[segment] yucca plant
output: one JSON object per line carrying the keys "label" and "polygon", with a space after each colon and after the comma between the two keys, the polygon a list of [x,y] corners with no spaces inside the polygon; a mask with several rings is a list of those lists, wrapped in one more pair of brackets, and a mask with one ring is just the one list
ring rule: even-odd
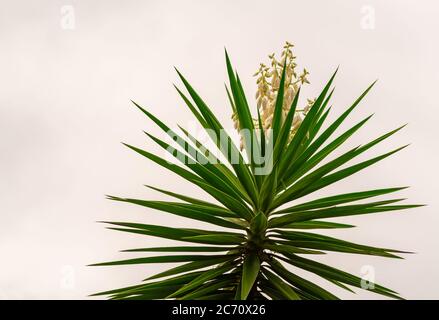
{"label": "yucca plant", "polygon": [[[358,244],[313,232],[314,229],[342,229],[354,226],[325,220],[332,218],[414,208],[418,205],[394,204],[404,199],[396,198],[371,201],[365,200],[397,192],[405,187],[389,187],[367,191],[357,190],[304,202],[299,199],[358,172],[399,151],[402,147],[354,164],[349,164],[355,158],[400,130],[400,127],[339,155],[333,155],[336,150],[369,120],[370,116],[333,138],[335,132],[373,86],[368,87],[355,102],[331,123],[326,124],[332,92],[331,88],[336,72],[332,76],[316,99],[310,100],[303,110],[298,107],[301,84],[308,83],[306,69],[300,76],[296,72],[295,58],[291,51],[292,44],[286,43],[279,62],[272,54],[270,68],[262,64],[256,74],[258,87],[255,115],[251,111],[239,77],[233,68],[226,51],[226,60],[229,84],[226,88],[232,108],[235,126],[241,133],[241,148],[237,146],[213,112],[179,71],[177,71],[189,96],[176,87],[179,94],[198,121],[208,134],[217,150],[204,144],[193,134],[180,126],[180,135],[135,102],[136,106],[168,135],[174,142],[168,143],[150,134],[145,133],[161,147],[172,154],[181,164],[171,163],[164,158],[128,144],[129,148],[202,189],[217,201],[211,202],[153,187],[151,188],[180,201],[156,201],[108,196],[112,200],[127,202],[210,224],[215,227],[203,229],[183,228],[128,222],[108,222],[109,229],[189,243],[193,245],[144,248],[125,250],[129,252],[164,252],[173,254],[153,256],[95,264],[99,266],[107,266],[158,263],[183,263],[177,266],[149,277],[139,285],[98,293],[116,299],[337,299],[335,295],[297,274],[296,270],[301,269],[319,276],[331,283],[350,291],[354,287],[363,288],[359,277],[308,258],[329,251],[397,258],[403,251]],[[392,298],[400,298],[399,293],[377,284],[369,285],[365,289]]]}

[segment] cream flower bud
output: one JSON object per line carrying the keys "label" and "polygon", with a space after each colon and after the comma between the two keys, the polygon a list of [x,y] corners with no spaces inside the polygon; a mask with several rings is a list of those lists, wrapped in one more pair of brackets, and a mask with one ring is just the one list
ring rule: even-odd
{"label": "cream flower bud", "polygon": [[[256,104],[259,111],[263,128],[267,129],[271,128],[282,72],[285,66],[285,73],[284,92],[282,110],[282,121],[284,121],[290,110],[292,102],[294,99],[300,86],[309,83],[307,77],[309,73],[305,68],[299,76],[296,72],[297,63],[295,62],[296,56],[292,53],[293,43],[286,42],[281,53],[279,62],[275,57],[274,53],[268,56],[270,62],[269,66],[261,63],[258,70],[254,75],[256,78],[257,89],[255,95]],[[303,120],[303,116],[305,116],[315,101],[308,99],[307,104],[302,110],[297,109],[294,114],[292,126],[289,136],[290,140],[293,137]],[[235,114],[233,118],[235,127],[239,128],[239,122]],[[255,124],[255,128],[259,128],[259,123],[258,119],[253,119]]]}

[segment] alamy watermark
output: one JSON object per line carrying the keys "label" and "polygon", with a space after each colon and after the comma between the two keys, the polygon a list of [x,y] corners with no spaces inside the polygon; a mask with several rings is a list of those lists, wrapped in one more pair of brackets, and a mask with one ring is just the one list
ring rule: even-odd
{"label": "alamy watermark", "polygon": [[375,7],[374,7],[370,5],[363,5],[360,10],[361,14],[361,18],[360,23],[361,29],[366,30],[374,30],[376,26],[375,27],[376,22]]}
{"label": "alamy watermark", "polygon": [[73,30],[76,28],[76,24],[75,11],[73,6],[71,5],[65,5],[60,8],[60,13],[61,17],[60,20],[60,25],[61,29],[66,30]]}
{"label": "alamy watermark", "polygon": [[361,275],[361,288],[366,290],[370,290],[375,288],[375,269],[373,266],[369,265],[363,265],[360,271]]}
{"label": "alamy watermark", "polygon": [[69,265],[65,265],[61,267],[60,271],[61,275],[60,280],[60,288],[67,290],[70,290],[75,288],[76,284],[75,269],[73,266]]}
{"label": "alamy watermark", "polygon": [[193,128],[184,133],[180,134],[173,130],[169,130],[167,133],[168,144],[165,157],[169,163],[179,162],[185,164],[193,164],[198,163],[202,165],[212,164],[229,163],[232,165],[238,165],[244,163],[246,166],[252,164],[254,175],[267,175],[272,172],[273,164],[273,135],[270,129],[265,131],[244,129],[240,131],[221,129],[222,130],[204,129],[200,130]]}

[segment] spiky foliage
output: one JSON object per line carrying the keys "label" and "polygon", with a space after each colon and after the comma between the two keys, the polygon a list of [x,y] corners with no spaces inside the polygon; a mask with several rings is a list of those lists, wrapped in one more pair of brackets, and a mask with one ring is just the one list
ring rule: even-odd
{"label": "spiky foliage", "polygon": [[[164,252],[173,254],[153,256],[95,264],[99,266],[106,266],[160,263],[183,263],[175,267],[151,276],[138,285],[99,293],[117,299],[338,299],[335,295],[297,274],[291,266],[317,275],[331,283],[350,291],[352,287],[362,288],[361,278],[308,258],[328,251],[396,258],[401,251],[358,244],[313,232],[318,229],[342,229],[354,226],[325,220],[331,218],[367,214],[413,208],[417,205],[394,204],[404,199],[394,198],[373,201],[368,199],[396,192],[405,187],[392,187],[339,194],[300,203],[301,198],[350,176],[399,151],[402,147],[354,164],[350,162],[403,127],[398,128],[377,137],[373,140],[336,156],[330,157],[345,141],[366,124],[370,116],[333,138],[334,133],[369,91],[373,84],[362,93],[358,99],[333,121],[326,124],[335,72],[308,109],[299,126],[293,125],[299,98],[299,87],[295,91],[286,108],[284,102],[288,72],[288,56],[284,60],[275,95],[269,127],[263,125],[259,108],[255,108],[258,118],[255,123],[238,75],[234,70],[226,52],[226,59],[229,82],[228,93],[239,129],[245,129],[254,134],[243,136],[245,150],[241,152],[229,136],[224,134],[223,126],[211,110],[181,73],[177,71],[189,96],[177,88],[179,94],[222,154],[223,161],[185,129],[179,135],[148,111],[135,103],[138,108],[176,142],[179,148],[174,149],[166,142],[146,132],[155,143],[172,153],[182,164],[177,165],[147,151],[127,144],[134,151],[195,185],[215,199],[215,203],[152,187],[155,190],[177,199],[179,201],[159,201],[114,197],[109,199],[138,205],[210,224],[215,227],[205,229],[181,228],[129,222],[108,222],[113,230],[191,243],[191,245],[144,248],[125,250],[131,252]],[[398,293],[375,283],[368,290],[388,297],[399,298]],[[271,169],[263,174],[256,173],[269,162]],[[273,143],[273,152],[267,152],[269,141]],[[262,164],[257,157],[266,159]]]}

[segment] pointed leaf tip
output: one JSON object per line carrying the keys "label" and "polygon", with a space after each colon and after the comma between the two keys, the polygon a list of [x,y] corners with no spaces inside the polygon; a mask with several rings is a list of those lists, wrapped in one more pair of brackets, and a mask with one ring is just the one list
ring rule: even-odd
{"label": "pointed leaf tip", "polygon": [[228,52],[226,47],[224,47],[224,51],[225,53],[226,59],[230,59],[229,58]]}
{"label": "pointed leaf tip", "polygon": [[97,221],[94,222],[96,223],[109,223],[107,221],[99,220]]}
{"label": "pointed leaf tip", "polygon": [[180,78],[184,79],[183,75],[181,73],[177,68],[177,67],[174,66],[174,70],[176,71]]}

